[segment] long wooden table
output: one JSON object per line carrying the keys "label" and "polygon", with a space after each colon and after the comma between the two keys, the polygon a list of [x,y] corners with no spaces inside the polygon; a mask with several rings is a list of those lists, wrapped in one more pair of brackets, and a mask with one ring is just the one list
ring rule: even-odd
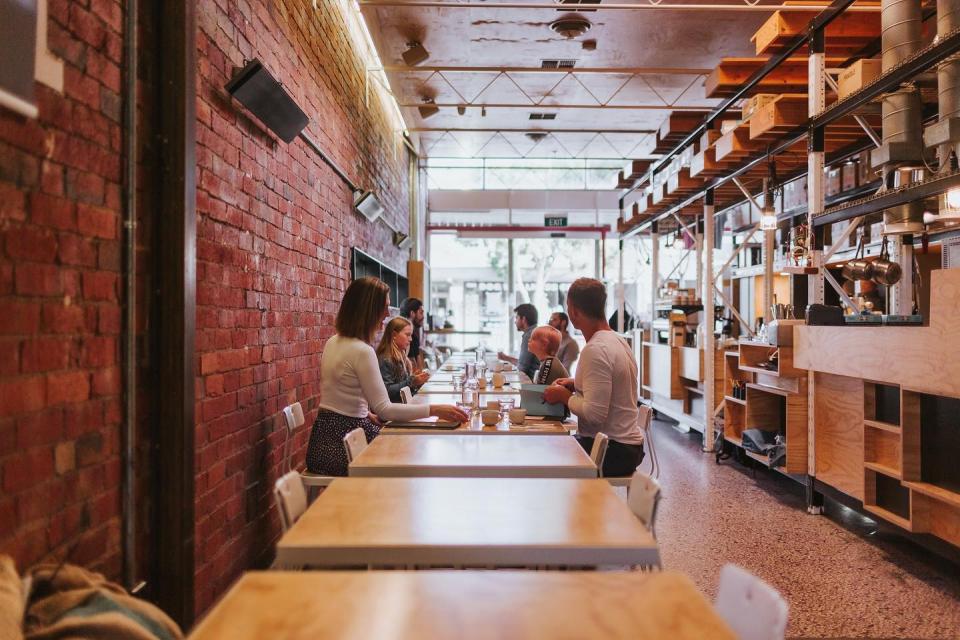
{"label": "long wooden table", "polygon": [[[440,382],[428,381],[418,390],[417,395],[453,394],[458,393],[454,388],[452,381],[448,382]],[[519,396],[520,392],[519,387],[519,383],[514,383],[498,388],[488,384],[487,388],[477,390],[482,394],[491,394],[512,395]]]}
{"label": "long wooden table", "polygon": [[736,637],[688,577],[678,573],[568,572],[378,571],[374,572],[252,572],[245,574],[189,636],[194,640],[285,638],[289,640],[379,639],[410,640],[457,638],[461,640],[501,639],[553,640],[559,638],[602,638],[606,640],[662,639],[679,640],[732,640]]}
{"label": "long wooden table", "polygon": [[430,435],[414,435],[406,438],[375,438],[349,465],[349,475],[353,477],[452,477],[475,478],[597,478],[597,467],[577,441],[566,435],[537,438],[506,435],[496,438],[479,438],[469,435]]}
{"label": "long wooden table", "polygon": [[[277,544],[277,562],[279,566],[342,567],[405,567],[410,565],[431,567],[592,567],[610,565],[659,566],[659,553],[656,541],[604,479],[394,478],[336,478]],[[497,438],[473,438],[475,442],[501,440]],[[382,438],[399,441],[407,438]]]}

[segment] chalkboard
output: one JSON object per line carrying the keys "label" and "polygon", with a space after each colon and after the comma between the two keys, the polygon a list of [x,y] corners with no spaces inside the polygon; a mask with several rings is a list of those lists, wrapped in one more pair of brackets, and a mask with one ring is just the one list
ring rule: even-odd
{"label": "chalkboard", "polygon": [[37,19],[37,0],[0,0],[0,105],[30,117],[36,117],[34,89]]}

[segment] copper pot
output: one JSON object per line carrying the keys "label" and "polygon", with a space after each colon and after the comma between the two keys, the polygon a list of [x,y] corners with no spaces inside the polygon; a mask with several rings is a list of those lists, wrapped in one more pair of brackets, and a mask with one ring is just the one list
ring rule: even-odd
{"label": "copper pot", "polygon": [[880,258],[874,263],[870,279],[877,284],[889,286],[896,284],[902,278],[902,269],[898,262],[890,260],[887,243],[887,239],[885,238],[882,246]]}
{"label": "copper pot", "polygon": [[843,277],[849,280],[871,280],[874,276],[875,262],[862,258],[854,258],[846,263],[843,267],[842,272]]}

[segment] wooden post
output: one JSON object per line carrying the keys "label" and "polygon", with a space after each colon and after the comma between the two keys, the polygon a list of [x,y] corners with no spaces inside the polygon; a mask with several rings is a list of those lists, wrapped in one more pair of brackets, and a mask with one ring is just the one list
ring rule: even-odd
{"label": "wooden post", "polygon": [[699,280],[701,291],[701,300],[704,308],[703,315],[705,327],[703,332],[704,340],[702,347],[704,351],[704,414],[703,451],[714,452],[714,410],[715,380],[714,376],[716,349],[714,331],[715,322],[714,305],[714,267],[713,262],[714,240],[714,193],[711,188],[705,193],[703,235],[698,233],[699,245],[702,249],[702,276]]}

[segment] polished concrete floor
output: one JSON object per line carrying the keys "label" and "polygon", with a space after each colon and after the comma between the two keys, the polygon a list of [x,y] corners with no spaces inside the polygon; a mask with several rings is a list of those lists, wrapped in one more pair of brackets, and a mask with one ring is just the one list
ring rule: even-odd
{"label": "polished concrete floor", "polygon": [[[960,566],[899,536],[893,528],[878,524],[836,503],[828,503],[825,516],[807,515],[802,487],[789,479],[765,469],[754,472],[731,459],[716,465],[713,455],[700,453],[700,434],[681,434],[666,422],[654,421],[654,440],[661,467],[660,479],[664,495],[657,518],[656,530],[665,568],[682,571],[692,577],[707,595],[714,597],[721,567],[729,561],[743,566],[776,587],[789,603],[788,638],[960,638]],[[650,470],[647,459],[641,469]]]}

